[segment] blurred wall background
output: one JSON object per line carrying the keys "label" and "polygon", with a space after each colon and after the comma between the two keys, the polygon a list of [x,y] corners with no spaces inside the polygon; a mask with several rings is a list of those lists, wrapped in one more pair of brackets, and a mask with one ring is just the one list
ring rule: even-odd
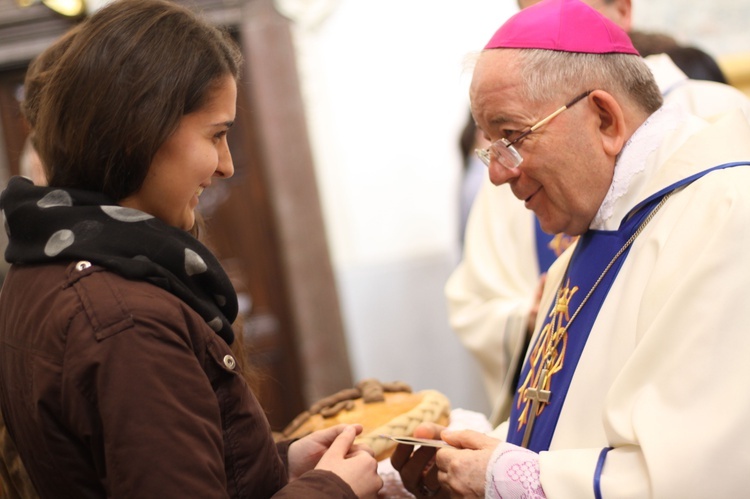
{"label": "blurred wall background", "polygon": [[750,52],[750,36],[747,31],[750,20],[750,2],[739,0],[714,0],[710,2],[699,0],[632,0],[633,5],[634,25],[639,29],[669,33],[683,43],[696,45],[714,56],[722,56]]}

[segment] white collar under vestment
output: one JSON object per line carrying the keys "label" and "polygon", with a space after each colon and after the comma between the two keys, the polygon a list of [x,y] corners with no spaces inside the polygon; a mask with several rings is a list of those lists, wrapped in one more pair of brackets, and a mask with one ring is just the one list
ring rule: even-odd
{"label": "white collar under vestment", "polygon": [[[624,146],[615,164],[612,183],[600,207],[591,224],[589,229],[602,230],[616,230],[620,223],[622,214],[615,219],[615,209],[619,200],[629,193],[640,190],[639,188],[647,179],[646,171],[650,156],[661,146],[665,143],[665,137],[687,119],[687,113],[676,106],[665,105],[650,116],[646,120],[635,132]],[[674,144],[675,149],[680,144]]]}

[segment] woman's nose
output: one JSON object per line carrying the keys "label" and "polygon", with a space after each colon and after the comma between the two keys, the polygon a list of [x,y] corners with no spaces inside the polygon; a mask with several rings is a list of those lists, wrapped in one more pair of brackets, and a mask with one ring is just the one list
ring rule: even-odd
{"label": "woman's nose", "polygon": [[226,178],[232,177],[234,173],[234,168],[231,153],[227,144],[225,142],[225,146],[222,150],[219,155],[219,159],[217,167],[214,175],[219,177]]}

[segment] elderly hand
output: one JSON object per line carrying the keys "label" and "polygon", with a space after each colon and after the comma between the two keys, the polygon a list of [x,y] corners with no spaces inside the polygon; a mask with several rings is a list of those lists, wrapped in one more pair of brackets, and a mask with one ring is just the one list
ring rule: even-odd
{"label": "elderly hand", "polygon": [[[404,487],[419,499],[430,497],[442,499],[450,497],[448,490],[440,487],[437,476],[438,469],[435,465],[435,456],[437,449],[432,447],[423,446],[412,452],[415,446],[399,444],[390,458],[393,466],[400,474]],[[420,438],[439,439],[441,433],[445,427],[432,423],[422,423],[415,429],[413,436]]]}
{"label": "elderly hand", "polygon": [[485,478],[486,470],[494,449],[499,445],[501,441],[474,431],[466,430],[453,432],[447,431],[441,432],[442,439],[455,448],[441,448],[436,456],[436,465],[438,469],[438,479],[443,489],[448,489],[451,497],[472,498],[485,498]]}

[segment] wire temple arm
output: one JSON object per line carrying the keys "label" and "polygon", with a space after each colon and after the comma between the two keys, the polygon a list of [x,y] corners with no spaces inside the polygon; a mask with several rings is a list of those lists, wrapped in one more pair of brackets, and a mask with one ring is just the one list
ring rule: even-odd
{"label": "wire temple arm", "polygon": [[557,109],[557,110],[547,117],[533,126],[530,130],[532,132],[547,123],[552,119],[564,111],[572,106],[576,103],[589,95],[593,92],[593,90],[589,90],[579,95],[563,106]]}

